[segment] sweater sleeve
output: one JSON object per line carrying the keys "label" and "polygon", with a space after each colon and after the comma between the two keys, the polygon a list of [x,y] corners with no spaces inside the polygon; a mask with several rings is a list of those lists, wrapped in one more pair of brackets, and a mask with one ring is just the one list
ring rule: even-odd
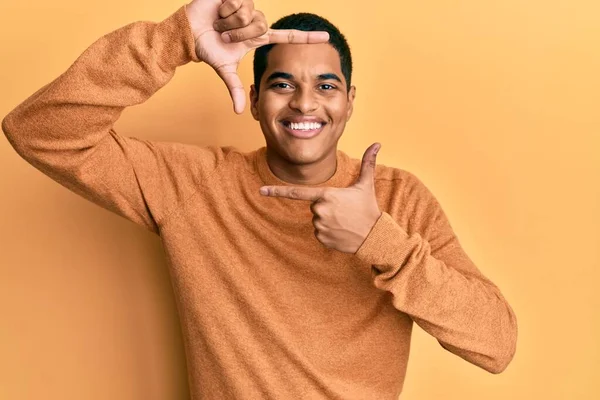
{"label": "sweater sleeve", "polygon": [[383,213],[355,255],[370,266],[375,287],[391,293],[395,308],[407,314],[423,329],[437,339],[442,347],[469,362],[495,374],[502,372],[508,365],[516,352],[517,322],[514,312],[497,287],[479,271],[462,248],[443,210],[433,195],[418,179],[416,183],[417,190],[411,191],[421,196],[415,211],[414,220],[422,221],[414,232],[408,233],[387,213]]}
{"label": "sweater sleeve", "polygon": [[216,149],[166,142],[155,142],[119,135],[112,127],[126,107],[142,103],[170,81],[177,67],[192,61],[199,62],[195,51],[194,38],[183,5],[173,14],[161,22],[134,22],[103,36],[86,49],[66,71],[53,81],[44,86],[11,111],[2,121],[2,128],[11,145],[22,158],[49,177],[79,195],[156,233],[169,214],[179,206],[205,176],[215,169],[222,152]]}

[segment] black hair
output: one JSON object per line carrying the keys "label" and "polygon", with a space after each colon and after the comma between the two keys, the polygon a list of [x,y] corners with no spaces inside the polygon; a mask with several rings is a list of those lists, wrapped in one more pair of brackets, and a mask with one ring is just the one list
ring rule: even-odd
{"label": "black hair", "polygon": [[[309,13],[296,13],[285,16],[281,18],[271,25],[271,29],[293,29],[305,31],[325,31],[329,33],[329,44],[335,48],[339,55],[341,66],[341,71],[345,78],[348,92],[351,86],[352,62],[350,49],[346,39],[339,29],[326,19],[315,14]],[[268,54],[275,44],[269,44],[256,49],[253,62],[254,80],[255,89],[258,94],[260,86],[260,81],[267,67],[267,58]]]}

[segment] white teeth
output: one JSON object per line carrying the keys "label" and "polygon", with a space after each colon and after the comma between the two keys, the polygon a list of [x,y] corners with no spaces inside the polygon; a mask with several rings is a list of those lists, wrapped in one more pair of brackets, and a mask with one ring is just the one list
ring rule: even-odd
{"label": "white teeth", "polygon": [[291,122],[290,124],[290,128],[294,130],[313,130],[321,128],[322,124],[320,123],[311,122],[307,122],[295,123]]}

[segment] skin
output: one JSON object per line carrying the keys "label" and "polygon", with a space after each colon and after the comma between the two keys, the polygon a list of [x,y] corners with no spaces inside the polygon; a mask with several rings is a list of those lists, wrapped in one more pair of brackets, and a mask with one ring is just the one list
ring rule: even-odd
{"label": "skin", "polygon": [[[275,176],[288,183],[303,185],[315,185],[326,181],[336,172],[336,160],[337,144],[352,113],[356,89],[353,85],[348,92],[338,53],[328,42],[320,44],[281,44],[274,46],[268,55],[267,68],[261,79],[260,92],[252,84],[250,95],[252,116],[259,122],[267,144],[267,160],[270,168]],[[282,120],[292,117],[298,118],[305,116],[316,116],[327,123],[316,137],[309,139],[297,139],[286,132],[281,124]],[[275,71],[290,74],[291,78],[279,78],[266,82]],[[318,75],[330,74],[324,79]],[[336,80],[331,76],[337,76],[340,80]]]}

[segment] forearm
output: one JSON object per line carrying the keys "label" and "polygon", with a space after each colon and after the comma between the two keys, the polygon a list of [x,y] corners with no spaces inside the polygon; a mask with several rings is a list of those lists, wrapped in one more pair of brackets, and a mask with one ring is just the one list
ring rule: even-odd
{"label": "forearm", "polygon": [[183,7],[160,23],[148,22],[135,22],[103,36],[84,51],[81,55],[64,73],[32,95],[7,115],[2,122],[2,127],[9,141],[21,156],[33,163],[40,169],[56,167],[59,162],[61,168],[75,168],[90,149],[106,137],[125,107],[143,103],[172,78],[177,67],[192,61],[198,61],[194,48],[194,41]]}
{"label": "forearm", "polygon": [[[192,171],[188,165],[201,165],[201,152],[189,146],[144,140],[117,134],[112,127],[126,107],[144,102],[171,79],[177,67],[192,60],[197,61],[193,39],[183,7],[160,23],[144,22],[132,23],[104,36],[88,47],[68,70],[33,94],[3,119],[2,128],[13,147],[27,162],[63,186],[93,202],[157,233],[160,224],[172,210],[176,209],[195,188],[201,176],[215,168],[210,162]],[[212,159],[208,154],[206,160]]]}
{"label": "forearm", "polygon": [[516,348],[517,326],[515,314],[496,286],[481,274],[461,248],[455,236],[448,236],[443,246],[438,249],[434,258],[429,242],[416,233],[409,235],[386,213],[379,220],[357,255],[374,266],[373,277],[375,286],[392,294],[394,307],[410,316],[416,323],[438,340],[443,347],[464,359],[490,372],[498,373],[505,369],[512,358]]}

